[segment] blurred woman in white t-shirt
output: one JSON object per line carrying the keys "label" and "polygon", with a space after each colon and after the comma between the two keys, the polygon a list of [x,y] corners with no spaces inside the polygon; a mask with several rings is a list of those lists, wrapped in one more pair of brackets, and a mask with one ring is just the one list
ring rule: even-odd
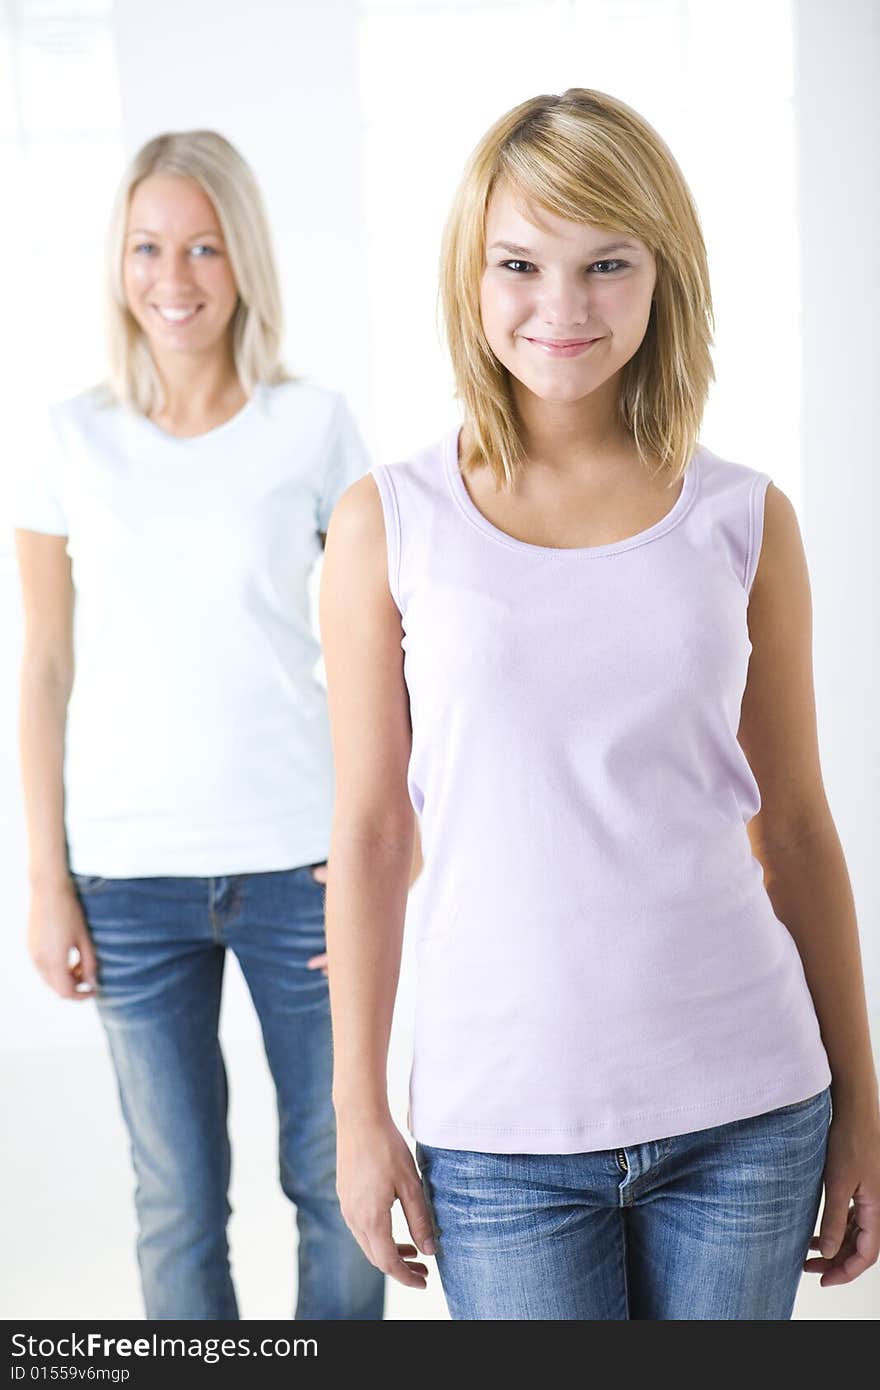
{"label": "blurred woman in white t-shirt", "polygon": [[30,950],[43,978],[64,999],[95,999],[108,1040],[137,1178],[138,1256],[147,1318],[231,1320],[239,1316],[228,1260],[230,1153],[226,1077],[217,1029],[226,948],[235,951],[257,1010],[278,1098],[281,1182],[297,1213],[299,1319],[377,1319],[383,1316],[384,1276],[367,1260],[341,1217],[335,1187],[335,1144],[324,903],[333,796],[333,772],[325,689],[314,672],[321,653],[310,622],[308,586],[337,496],[370,465],[356,426],[341,395],[289,376],[280,365],[281,307],[270,236],[255,177],[233,146],[212,131],[159,135],[140,150],[123,176],[110,226],[109,382],[54,406],[44,439],[26,463],[14,521],[26,619],[20,733],[30,861]]}

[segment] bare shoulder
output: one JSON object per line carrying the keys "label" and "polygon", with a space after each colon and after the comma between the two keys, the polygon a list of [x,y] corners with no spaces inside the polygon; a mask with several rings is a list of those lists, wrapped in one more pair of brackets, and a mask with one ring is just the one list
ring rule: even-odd
{"label": "bare shoulder", "polygon": [[384,520],[381,500],[376,482],[370,474],[366,474],[347,487],[336,502],[331,518],[328,536],[335,530],[344,533],[346,540],[368,542],[371,538],[384,537]]}
{"label": "bare shoulder", "polygon": [[388,584],[388,556],[383,507],[377,484],[371,474],[366,474],[347,487],[336,503],[330,518],[325,546],[323,589],[326,595],[336,595],[341,606],[355,602],[361,607],[366,598],[379,603],[390,618],[400,618]]}
{"label": "bare shoulder", "polygon": [[764,505],[763,534],[760,555],[751,593],[751,604],[774,591],[783,592],[804,587],[807,582],[807,564],[798,516],[792,501],[783,490],[772,482],[767,486]]}
{"label": "bare shoulder", "polygon": [[377,485],[371,474],[366,474],[347,487],[337,500],[330,518],[325,549],[328,557],[343,555],[360,563],[369,562],[370,556],[385,555],[385,534],[383,508]]}
{"label": "bare shoulder", "polygon": [[766,488],[764,511],[765,532],[768,526],[777,533],[799,533],[799,525],[796,510],[790,498],[775,482],[771,481]]}

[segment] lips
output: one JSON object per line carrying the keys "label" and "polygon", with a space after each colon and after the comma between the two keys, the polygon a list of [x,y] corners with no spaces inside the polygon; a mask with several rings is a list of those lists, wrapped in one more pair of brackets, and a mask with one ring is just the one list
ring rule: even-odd
{"label": "lips", "polygon": [[152,305],[163,322],[173,325],[179,325],[187,323],[193,319],[203,306],[199,303],[191,305]]}
{"label": "lips", "polygon": [[565,347],[586,346],[593,342],[598,341],[598,338],[582,340],[581,339],[559,340],[530,337],[526,340],[545,346],[563,348]]}
{"label": "lips", "polygon": [[598,338],[583,340],[558,340],[531,338],[525,338],[529,343],[534,346],[547,358],[565,359],[577,357],[591,350],[592,346],[603,340]]}

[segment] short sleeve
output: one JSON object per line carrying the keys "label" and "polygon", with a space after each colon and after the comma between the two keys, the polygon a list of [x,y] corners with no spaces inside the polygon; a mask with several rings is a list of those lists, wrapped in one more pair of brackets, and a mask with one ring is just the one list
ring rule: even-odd
{"label": "short sleeve", "polygon": [[69,533],[68,522],[60,494],[59,481],[63,456],[63,447],[53,412],[51,408],[37,414],[28,424],[17,443],[9,484],[11,521],[14,528],[65,536]]}
{"label": "short sleeve", "polygon": [[320,466],[321,470],[318,483],[317,530],[326,534],[332,512],[340,496],[353,483],[369,471],[371,460],[360,435],[359,429],[344,397],[336,394],[333,416]]}

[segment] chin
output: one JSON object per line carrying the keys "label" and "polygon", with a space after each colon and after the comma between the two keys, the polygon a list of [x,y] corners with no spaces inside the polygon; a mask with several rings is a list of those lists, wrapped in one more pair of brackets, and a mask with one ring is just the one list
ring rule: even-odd
{"label": "chin", "polygon": [[566,388],[552,385],[523,383],[533,396],[549,404],[574,404],[584,399],[596,390],[596,384],[572,385]]}

